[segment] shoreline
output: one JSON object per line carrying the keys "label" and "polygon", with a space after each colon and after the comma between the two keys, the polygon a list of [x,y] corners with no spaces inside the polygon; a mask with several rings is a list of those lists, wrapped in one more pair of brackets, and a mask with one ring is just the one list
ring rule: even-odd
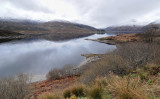
{"label": "shoreline", "polygon": [[85,39],[87,40],[96,41],[101,43],[105,43],[111,45],[116,45],[121,43],[136,42],[144,41],[144,38],[141,37],[144,35],[132,34],[120,34],[122,35],[111,36],[102,38],[94,39]]}

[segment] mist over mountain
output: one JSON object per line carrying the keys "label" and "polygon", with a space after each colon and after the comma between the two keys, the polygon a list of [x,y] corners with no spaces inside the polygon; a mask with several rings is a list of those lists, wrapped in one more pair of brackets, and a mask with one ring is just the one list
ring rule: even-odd
{"label": "mist over mountain", "polygon": [[153,21],[155,22],[152,22],[146,25],[128,25],[114,26],[110,26],[106,28],[103,29],[109,34],[116,34],[114,35],[121,34],[132,34],[143,33],[152,27],[157,27],[155,28],[160,29],[160,23],[157,21]]}

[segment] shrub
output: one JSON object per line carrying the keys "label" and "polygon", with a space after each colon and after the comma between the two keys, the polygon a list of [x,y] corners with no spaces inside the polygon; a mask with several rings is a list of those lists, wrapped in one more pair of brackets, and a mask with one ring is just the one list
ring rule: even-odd
{"label": "shrub", "polygon": [[63,97],[66,99],[66,98],[70,98],[72,94],[71,95],[71,91],[68,89],[66,89],[63,93]]}
{"label": "shrub", "polygon": [[134,74],[131,74],[131,77],[136,77],[138,75]]}
{"label": "shrub", "polygon": [[29,87],[27,83],[28,83],[28,76],[22,74],[16,77],[11,77],[0,80],[0,99],[22,99],[26,98],[29,93],[30,89],[29,91]]}
{"label": "shrub", "polygon": [[126,74],[126,71],[125,71],[127,67],[126,60],[122,57],[118,55],[107,55],[106,60],[107,62],[106,66],[107,64],[110,68],[110,71],[114,73],[119,75],[123,75]]}
{"label": "shrub", "polygon": [[54,80],[61,79],[66,77],[77,76],[79,75],[79,73],[75,68],[74,70],[74,66],[69,64],[67,66],[66,64],[63,68],[59,69],[54,68],[56,69],[51,69],[46,76],[48,80]]}
{"label": "shrub", "polygon": [[38,99],[62,99],[59,95],[51,93],[45,93],[39,96],[38,95]]}
{"label": "shrub", "polygon": [[152,80],[149,79],[147,82],[148,84],[152,83]]}
{"label": "shrub", "polygon": [[47,75],[47,77],[46,75],[47,79],[51,80],[55,80],[60,78],[59,70],[57,69],[51,69]]}
{"label": "shrub", "polygon": [[73,76],[77,74],[78,75],[76,71],[75,70],[75,66],[71,65],[72,64],[69,64],[65,65],[61,70],[60,68],[60,72],[63,78],[68,77],[69,77]]}
{"label": "shrub", "polygon": [[[73,95],[68,99],[77,99],[75,95]],[[80,99],[81,99],[81,98],[80,97]]]}
{"label": "shrub", "polygon": [[124,59],[118,55],[106,55],[105,57],[97,61],[90,64],[89,65],[88,67],[90,67],[83,72],[85,73],[83,73],[81,78],[82,82],[87,83],[94,81],[96,77],[103,77],[107,75],[108,73],[112,72],[119,75],[123,75],[126,74],[126,68],[127,68],[125,63],[126,63]]}
{"label": "shrub", "polygon": [[90,89],[89,94],[93,99],[102,99],[102,88],[98,86],[92,86],[94,87]]}
{"label": "shrub", "polygon": [[103,88],[107,85],[106,80],[108,78],[104,77],[97,77],[94,82],[94,85],[99,86],[101,88]]}
{"label": "shrub", "polygon": [[116,76],[112,75],[111,75],[107,82],[108,84],[108,91],[112,92],[114,95],[118,97],[118,99],[149,99],[149,94],[146,88],[146,86],[141,84],[140,82],[140,78],[137,77],[137,78],[121,77]]}
{"label": "shrub", "polygon": [[152,43],[153,44],[143,43],[138,42],[140,43],[129,43],[121,44],[121,45],[117,47],[116,52],[115,50],[114,54],[119,55],[125,59],[128,65],[129,66],[133,68],[136,68],[137,66],[146,64],[146,63],[151,61],[159,57],[160,54],[159,45]]}
{"label": "shrub", "polygon": [[83,86],[75,86],[77,87],[73,87],[71,90],[72,94],[76,96],[77,97],[81,97],[85,96],[85,90]]}
{"label": "shrub", "polygon": [[148,64],[144,67],[147,72],[149,72],[150,75],[157,75],[160,71],[160,66],[156,64],[151,63],[153,64]]}
{"label": "shrub", "polygon": [[142,80],[146,80],[147,78],[147,74],[142,72],[143,73],[139,73],[140,79]]}
{"label": "shrub", "polygon": [[73,95],[77,97],[84,97],[86,94],[86,90],[83,85],[75,85],[65,90],[63,94],[64,98],[69,98]]}

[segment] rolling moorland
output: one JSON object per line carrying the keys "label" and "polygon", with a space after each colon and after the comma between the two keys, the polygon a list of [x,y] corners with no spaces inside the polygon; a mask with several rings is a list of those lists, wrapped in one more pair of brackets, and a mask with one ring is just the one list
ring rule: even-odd
{"label": "rolling moorland", "polygon": [[[160,45],[160,41],[159,37],[160,33],[160,24],[149,24],[149,25],[141,27],[141,33],[133,32],[134,29],[128,28],[129,29],[124,31],[131,31],[135,34],[127,34],[123,33],[116,36],[107,37],[98,39],[93,41],[116,45],[117,49],[113,50],[112,52],[101,54],[95,54],[83,55],[87,58],[95,58],[95,60],[80,67],[76,67],[72,65],[67,65],[60,69],[51,69],[46,76],[48,80],[28,84],[28,77],[23,74],[19,75],[15,80],[13,77],[0,80],[0,87],[2,90],[0,93],[0,98],[5,99],[3,98],[10,99],[14,98],[17,99],[159,99],[160,97],[160,49],[159,51]],[[20,35],[25,35],[25,32],[22,32],[22,30],[14,31],[22,34]]]}

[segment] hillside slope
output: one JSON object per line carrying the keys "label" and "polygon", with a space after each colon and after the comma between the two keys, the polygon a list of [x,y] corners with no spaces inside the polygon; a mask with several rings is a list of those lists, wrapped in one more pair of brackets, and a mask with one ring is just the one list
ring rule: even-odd
{"label": "hillside slope", "polygon": [[62,21],[54,21],[44,22],[40,22],[25,20],[13,20],[15,21],[9,20],[0,20],[0,30],[6,30],[19,33],[25,35],[30,35],[30,37],[42,38],[52,40],[62,40],[75,38],[79,37],[86,36],[96,33],[103,32],[100,30],[96,29],[96,28],[85,25],[74,23]]}

